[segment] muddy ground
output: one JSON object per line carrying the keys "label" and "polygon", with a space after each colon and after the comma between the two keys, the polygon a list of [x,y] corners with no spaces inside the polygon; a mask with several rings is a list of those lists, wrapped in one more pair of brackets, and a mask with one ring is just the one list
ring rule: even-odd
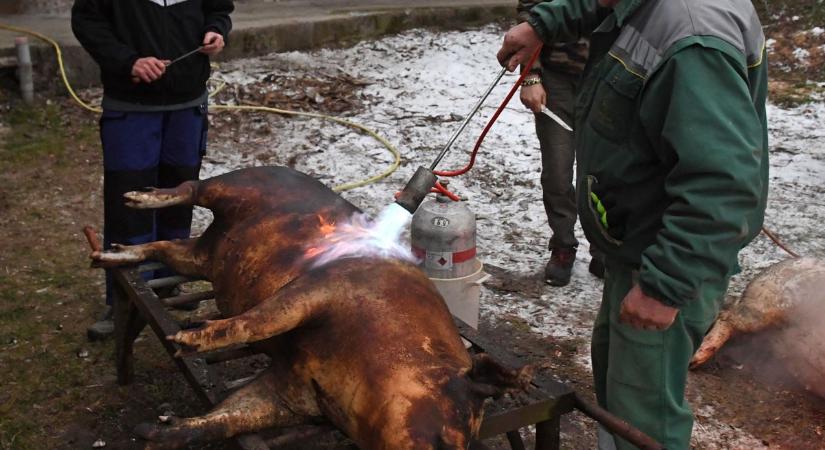
{"label": "muddy ground", "polygon": [[[136,344],[136,383],[127,387],[117,386],[112,362],[113,343],[87,343],[84,330],[102,309],[102,276],[87,268],[86,247],[79,229],[85,224],[101,223],[101,162],[95,118],[63,98],[39,99],[35,107],[23,107],[5,83],[0,98],[0,339],[0,449],[87,448],[100,438],[111,448],[138,448],[129,431],[136,425],[171,410],[182,417],[203,411],[152,333],[144,332]],[[587,308],[597,300],[597,282],[586,273],[586,261],[577,264],[573,286],[552,292],[539,278],[544,237],[530,229],[545,227],[537,197],[524,198],[507,193],[517,182],[522,192],[537,191],[536,177],[520,178],[521,170],[535,160],[535,151],[516,152],[522,162],[499,172],[492,164],[479,166],[477,180],[457,182],[457,189],[473,194],[480,214],[480,246],[494,280],[484,288],[482,331],[505,344],[530,362],[545,363],[557,378],[586,394],[592,391],[587,358],[587,325],[596,311]],[[263,66],[273,74],[271,78],[242,79],[250,61],[226,68],[227,80],[237,82],[219,94],[219,101],[239,101],[358,117],[386,134],[399,146],[409,146],[401,171],[379,187],[344,194],[373,213],[385,192],[400,184],[456,124],[465,104],[431,104],[421,109],[406,103],[404,84],[417,80],[394,75],[367,77],[345,71],[320,71],[312,58],[335,60],[330,52],[271,57],[281,72]],[[691,376],[687,393],[697,412],[696,448],[824,448],[825,404],[782,376],[760,370],[760,364],[741,364],[741,349],[752,352],[754,340],[739,339],[709,367]],[[286,117],[217,113],[212,115],[211,148],[204,172],[211,175],[237,167],[274,163],[295,166],[333,184],[349,180],[360,172],[382,167],[387,157],[364,137],[339,128],[304,122],[297,126]],[[817,99],[825,77],[820,59],[825,34],[809,33],[823,14],[792,5],[785,8],[769,8],[768,33],[774,40],[772,100],[789,108]],[[822,233],[813,229],[825,219],[821,202],[799,207],[799,198],[812,191],[799,181],[780,179],[772,214],[791,208],[800,225],[783,230],[790,241],[823,258]],[[563,448],[593,448],[593,424],[576,414],[563,420]],[[403,39],[424,39],[419,47],[410,44],[403,49],[411,59],[461,36],[412,32]],[[818,163],[822,155],[788,143],[776,150],[779,161]],[[514,205],[521,225],[493,226],[498,215],[488,205]],[[379,162],[364,163],[363,169],[345,167],[364,148]],[[362,46],[379,53],[404,46],[398,40]],[[489,29],[467,34],[470,45],[488,45]],[[353,145],[334,161],[327,152],[340,140]],[[748,253],[745,266],[752,273],[766,261]],[[780,255],[768,242],[758,241],[753,252]],[[385,104],[400,105],[392,116],[373,113]],[[249,364],[234,368],[234,376],[256,368]],[[808,50],[807,62],[800,62],[798,48]],[[198,227],[202,228],[209,215],[199,212]],[[445,74],[432,73],[429,80],[434,84]],[[90,90],[82,94],[89,99],[100,94]],[[524,122],[524,116],[513,115],[509,120]]]}

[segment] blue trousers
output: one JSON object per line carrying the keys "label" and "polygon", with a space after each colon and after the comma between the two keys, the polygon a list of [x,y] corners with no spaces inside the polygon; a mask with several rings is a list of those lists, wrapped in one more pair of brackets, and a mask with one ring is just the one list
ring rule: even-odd
{"label": "blue trousers", "polygon": [[[112,243],[133,245],[158,240],[184,239],[190,236],[192,213],[192,206],[178,206],[156,210],[138,210],[125,207],[123,193],[150,187],[170,188],[176,186],[185,181],[197,179],[206,147],[207,135],[207,105],[197,107],[180,110],[157,112],[126,112],[105,110],[100,120],[100,131],[104,160],[104,246],[109,249]],[[111,305],[113,285],[111,274],[107,272],[106,302]]]}

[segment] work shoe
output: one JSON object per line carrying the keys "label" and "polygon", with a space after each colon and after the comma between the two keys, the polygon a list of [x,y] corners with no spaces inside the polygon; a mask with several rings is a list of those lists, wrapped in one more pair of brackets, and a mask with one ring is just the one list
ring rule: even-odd
{"label": "work shoe", "polygon": [[102,341],[112,336],[114,332],[113,311],[113,306],[107,306],[106,309],[97,322],[87,328],[87,337],[89,341]]}
{"label": "work shoe", "polygon": [[553,286],[564,286],[568,284],[571,278],[572,268],[575,260],[576,248],[552,248],[551,258],[545,268],[545,279],[547,283]]}
{"label": "work shoe", "polygon": [[599,258],[594,256],[591,260],[588,267],[589,272],[593,275],[600,279],[604,279],[605,273],[605,266],[603,261]]}

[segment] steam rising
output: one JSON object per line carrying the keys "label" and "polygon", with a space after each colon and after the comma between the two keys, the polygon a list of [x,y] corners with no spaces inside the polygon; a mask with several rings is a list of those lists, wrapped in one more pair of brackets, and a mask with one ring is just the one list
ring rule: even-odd
{"label": "steam rising", "polygon": [[323,240],[307,250],[306,257],[312,260],[312,268],[316,268],[342,258],[364,257],[389,258],[415,262],[416,258],[406,246],[401,244],[400,237],[402,232],[411,219],[411,214],[405,209],[396,203],[392,203],[379,214],[377,220],[373,221],[365,214],[361,213],[354,215],[349,223],[329,223],[319,216],[321,230],[324,235]]}

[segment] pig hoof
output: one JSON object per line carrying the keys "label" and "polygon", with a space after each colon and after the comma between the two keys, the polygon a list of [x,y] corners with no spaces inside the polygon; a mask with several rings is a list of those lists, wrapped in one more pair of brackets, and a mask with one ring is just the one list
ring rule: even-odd
{"label": "pig hoof", "polygon": [[144,188],[144,190],[128,192],[124,194],[125,201],[126,206],[137,209],[154,209],[177,205],[185,203],[189,195],[189,192],[179,192],[173,189]]}
{"label": "pig hoof", "polygon": [[167,336],[166,339],[175,343],[182,347],[175,353],[174,357],[179,358],[187,356],[196,353],[200,352],[200,346],[192,341],[194,340],[189,335],[192,333],[181,331],[174,335]]}
{"label": "pig hoof", "polygon": [[118,244],[112,244],[112,249],[105,251],[93,251],[90,255],[93,267],[111,267],[126,264],[141,262],[145,259],[143,253],[136,250],[134,246],[126,246]]}

